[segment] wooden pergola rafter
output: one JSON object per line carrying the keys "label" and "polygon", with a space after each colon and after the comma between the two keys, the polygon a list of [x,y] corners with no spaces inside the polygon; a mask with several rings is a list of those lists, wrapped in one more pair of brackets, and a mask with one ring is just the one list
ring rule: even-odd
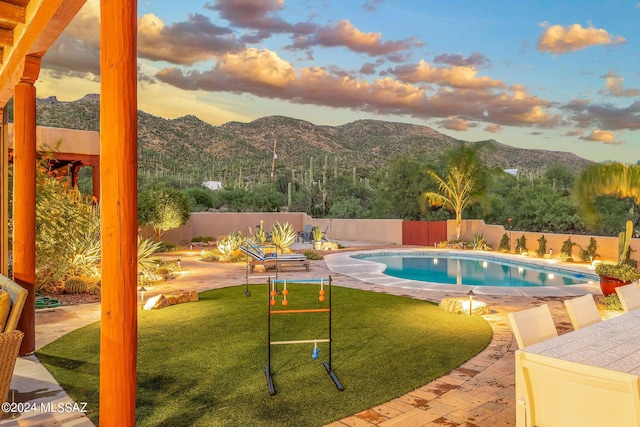
{"label": "wooden pergola rafter", "polygon": [[[100,156],[102,263],[102,299],[100,367],[100,426],[135,426],[137,327],[136,285],[137,279],[137,71],[136,44],[137,0],[100,0],[101,27]],[[35,201],[36,119],[35,112],[36,90],[42,58],[64,29],[84,4],[86,0],[0,0],[0,112],[3,124],[0,141],[0,273],[8,275],[8,153],[4,107],[14,97],[14,191],[13,278],[30,292],[19,327],[25,334],[20,354],[29,354],[35,350]]]}

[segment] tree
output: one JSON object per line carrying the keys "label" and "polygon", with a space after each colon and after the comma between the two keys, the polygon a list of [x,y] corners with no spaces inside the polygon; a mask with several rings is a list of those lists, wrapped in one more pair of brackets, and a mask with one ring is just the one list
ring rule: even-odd
{"label": "tree", "polygon": [[187,196],[181,191],[171,188],[161,186],[141,192],[138,197],[138,221],[140,225],[145,225],[152,226],[156,234],[158,242],[162,236],[166,231],[183,225],[188,221],[190,214],[190,209]]}
{"label": "tree", "polygon": [[[606,163],[592,165],[585,169],[577,181],[575,193],[576,201],[582,208],[590,221],[594,223],[597,217],[594,213],[593,202],[596,196],[605,195],[612,195],[622,198],[629,198],[634,201],[634,212],[640,204],[640,164],[633,165],[616,162],[608,162]],[[638,226],[639,218],[634,225]]]}
{"label": "tree", "polygon": [[460,240],[461,230],[461,223],[463,211],[470,205],[480,200],[486,192],[486,185],[488,174],[487,169],[483,166],[479,157],[480,145],[463,144],[448,151],[444,155],[446,172],[443,178],[432,169],[427,169],[427,173],[436,183],[438,187],[438,192],[428,191],[422,194],[422,199],[432,206],[441,206],[455,214],[456,226],[456,239]]}

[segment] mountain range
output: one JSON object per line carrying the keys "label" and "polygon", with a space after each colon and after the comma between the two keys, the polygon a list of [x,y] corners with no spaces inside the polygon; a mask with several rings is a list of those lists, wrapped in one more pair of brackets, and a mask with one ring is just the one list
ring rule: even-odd
{"label": "mountain range", "polygon": [[[159,169],[169,174],[187,170],[191,167],[201,167],[207,162],[217,163],[219,171],[236,162],[270,165],[275,143],[278,165],[291,168],[308,163],[310,157],[320,158],[331,156],[340,167],[359,168],[364,175],[383,167],[390,158],[399,154],[436,158],[444,151],[463,141],[440,133],[426,126],[378,120],[359,120],[339,126],[316,125],[307,121],[281,116],[262,117],[248,123],[230,122],[217,126],[209,124],[192,115],[171,119],[162,118],[139,110],[138,117],[139,164],[141,169]],[[569,166],[574,170],[580,170],[593,162],[568,152],[522,149],[492,140],[484,141],[491,149],[481,151],[485,164],[491,168],[516,169],[527,172],[540,171],[555,163]],[[90,94],[76,101],[63,102],[54,97],[37,100],[37,125],[99,131],[99,95]],[[215,176],[215,166],[211,170]]]}

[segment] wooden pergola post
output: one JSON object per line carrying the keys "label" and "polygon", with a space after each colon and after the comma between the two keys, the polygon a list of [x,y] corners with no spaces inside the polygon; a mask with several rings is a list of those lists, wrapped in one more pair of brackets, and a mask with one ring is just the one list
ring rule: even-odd
{"label": "wooden pergola post", "polygon": [[136,394],[137,314],[137,58],[136,40],[137,0],[100,0],[101,24],[100,61],[101,65],[100,130],[100,141],[102,272],[100,363],[100,426],[114,426],[123,427],[135,425]]}
{"label": "wooden pergola post", "polygon": [[36,92],[34,84],[38,77],[40,69],[40,58],[33,56],[25,56],[24,69],[20,82],[15,86],[14,111],[14,131],[15,135],[14,154],[14,221],[13,267],[14,280],[28,291],[27,297],[17,329],[25,332],[20,351],[21,356],[35,352],[35,246],[36,212]]}

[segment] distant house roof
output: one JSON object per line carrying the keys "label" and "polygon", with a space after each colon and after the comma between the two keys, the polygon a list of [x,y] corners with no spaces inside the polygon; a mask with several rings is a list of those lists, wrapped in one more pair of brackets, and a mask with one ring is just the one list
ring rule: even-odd
{"label": "distant house roof", "polygon": [[517,176],[518,174],[518,169],[516,168],[514,169],[504,169],[504,173],[505,172],[512,175]]}
{"label": "distant house roof", "polygon": [[222,182],[218,181],[207,181],[202,183],[202,186],[207,188],[211,190],[218,190],[222,189]]}

